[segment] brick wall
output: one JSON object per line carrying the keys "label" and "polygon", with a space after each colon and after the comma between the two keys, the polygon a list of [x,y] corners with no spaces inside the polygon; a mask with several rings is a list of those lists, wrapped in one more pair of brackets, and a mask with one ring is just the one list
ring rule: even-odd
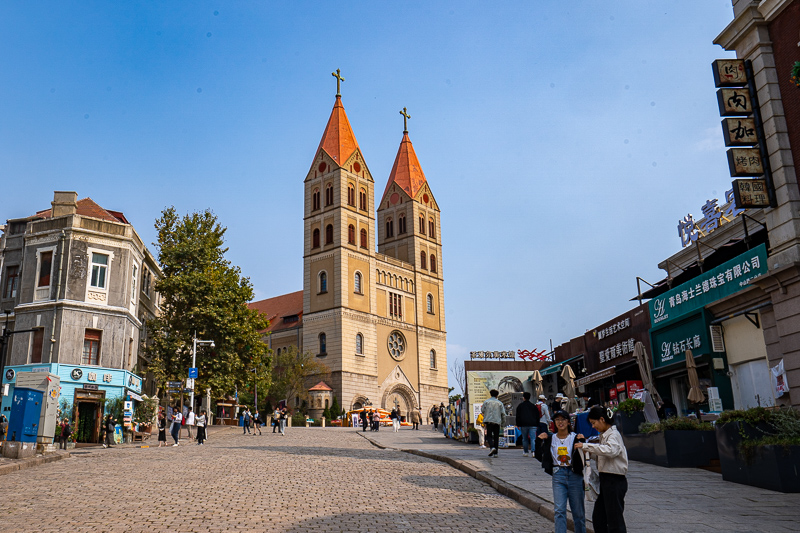
{"label": "brick wall", "polygon": [[789,140],[791,146],[795,171],[800,168],[800,89],[789,81],[792,66],[796,61],[800,61],[800,48],[798,44],[800,40],[800,2],[791,2],[769,25],[769,31],[772,42],[775,64],[778,75],[778,81],[787,124]]}

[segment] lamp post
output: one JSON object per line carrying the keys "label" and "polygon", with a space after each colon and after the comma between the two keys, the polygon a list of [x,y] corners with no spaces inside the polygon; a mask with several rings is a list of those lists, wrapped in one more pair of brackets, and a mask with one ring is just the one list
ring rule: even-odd
{"label": "lamp post", "polygon": [[[196,353],[198,344],[203,345],[209,345],[212,349],[215,348],[215,343],[211,340],[198,340],[196,337],[196,331],[193,337],[193,347],[192,368],[196,368]],[[194,380],[190,394],[190,406],[194,411],[194,396],[195,392]]]}

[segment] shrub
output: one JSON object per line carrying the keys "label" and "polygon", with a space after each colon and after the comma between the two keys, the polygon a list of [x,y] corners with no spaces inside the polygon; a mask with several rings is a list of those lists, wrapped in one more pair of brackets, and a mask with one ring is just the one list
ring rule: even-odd
{"label": "shrub", "polygon": [[630,398],[620,403],[618,407],[618,411],[622,411],[628,415],[632,415],[634,413],[643,411],[645,405],[644,402],[634,398]]}
{"label": "shrub", "polygon": [[774,412],[762,407],[758,407],[745,410],[733,410],[723,412],[716,421],[716,424],[721,425],[730,422],[739,421],[746,422],[753,426],[763,423],[770,423]]}
{"label": "shrub", "polygon": [[690,418],[671,418],[655,423],[642,423],[639,428],[640,433],[646,433],[646,434],[670,430],[710,431],[713,430],[713,425],[709,422],[704,422]]}

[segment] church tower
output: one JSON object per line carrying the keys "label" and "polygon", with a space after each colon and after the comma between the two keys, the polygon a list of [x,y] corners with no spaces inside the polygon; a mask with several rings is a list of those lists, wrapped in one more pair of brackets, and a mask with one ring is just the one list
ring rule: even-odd
{"label": "church tower", "polygon": [[335,103],[310,169],[305,179],[304,242],[303,349],[317,355],[319,361],[327,366],[331,373],[328,383],[343,406],[347,406],[354,396],[368,398],[377,388],[377,369],[374,326],[371,316],[374,297],[373,279],[375,250],[374,206],[374,183],[344,109],[340,92],[340,83],[344,80],[337,70],[333,75],[338,79]]}

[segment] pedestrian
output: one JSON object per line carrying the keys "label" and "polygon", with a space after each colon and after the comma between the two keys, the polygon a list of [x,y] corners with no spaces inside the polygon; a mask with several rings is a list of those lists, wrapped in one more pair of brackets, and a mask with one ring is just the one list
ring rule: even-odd
{"label": "pedestrian", "polygon": [[595,406],[589,410],[588,419],[594,429],[600,433],[599,443],[576,443],[574,447],[588,451],[591,457],[596,459],[599,476],[599,495],[595,503],[592,518],[594,531],[598,533],[623,533],[627,531],[624,519],[624,499],[628,486],[626,475],[628,468],[628,461],[627,452],[622,437],[613,422],[614,415],[611,409]]}
{"label": "pedestrian", "polygon": [[484,420],[483,413],[479,413],[474,426],[477,432],[478,436],[479,444],[480,448],[486,449],[484,442],[485,437]]}
{"label": "pedestrian", "polygon": [[183,417],[180,408],[176,406],[176,407],[173,411],[173,415],[172,424],[170,430],[171,435],[174,441],[173,447],[178,446],[179,442],[180,429],[182,424]]}
{"label": "pedestrian", "polygon": [[523,457],[534,457],[534,439],[536,438],[540,417],[538,407],[530,402],[531,393],[526,390],[523,394],[523,400],[518,406],[516,410],[516,426],[520,429],[523,443]]}
{"label": "pedestrian", "polygon": [[242,419],[243,434],[251,434],[250,430],[251,414],[249,408],[245,406],[245,408],[243,412]]}
{"label": "pedestrian", "polygon": [[280,409],[281,408],[277,407],[276,408],[273,413],[272,419],[273,433],[274,433],[279,429]]}
{"label": "pedestrian", "polygon": [[253,415],[253,422],[254,426],[253,433],[255,436],[255,432],[258,431],[259,436],[262,435],[261,428],[262,425],[259,411],[256,409],[255,413]]}
{"label": "pedestrian", "polygon": [[157,424],[158,430],[158,447],[166,446],[166,417],[163,411],[158,414]]}
{"label": "pedestrian", "polygon": [[114,419],[110,413],[107,417],[105,426],[106,432],[105,441],[103,445],[104,448],[113,447],[115,442],[114,439],[115,427],[116,423]]}
{"label": "pedestrian", "polygon": [[59,449],[67,450],[67,443],[69,438],[71,434],[71,429],[68,418],[64,418],[61,423],[59,437]]}
{"label": "pedestrian", "polygon": [[206,433],[207,415],[205,410],[201,410],[200,415],[196,418],[197,432],[197,437],[198,445],[203,445],[205,439]]}
{"label": "pedestrian", "polygon": [[374,410],[376,411],[373,411],[373,419],[374,431],[379,431],[380,427],[380,414],[378,410]]}
{"label": "pedestrian", "polygon": [[285,433],[288,415],[288,411],[286,407],[282,407],[280,413],[279,421],[280,427],[279,427],[281,436],[285,436]]}
{"label": "pedestrian", "polygon": [[583,435],[574,433],[570,425],[569,415],[563,411],[558,411],[552,414],[557,433],[542,432],[535,441],[535,457],[540,461],[545,472],[552,476],[552,486],[553,490],[555,533],[567,533],[567,502],[572,514],[575,533],[586,533],[585,518],[583,472],[583,461],[580,450],[574,445],[585,441]]}
{"label": "pedestrian", "polygon": [[436,431],[438,430],[439,419],[440,419],[441,414],[439,410],[438,406],[434,406],[431,413],[431,418],[433,422],[433,430]]}
{"label": "pedestrian", "polygon": [[400,417],[399,412],[396,408],[391,411],[390,418],[392,419],[392,423],[394,432],[398,432],[400,427]]}
{"label": "pedestrian", "polygon": [[361,423],[362,427],[362,432],[366,432],[367,428],[367,422],[368,418],[367,411],[366,409],[362,409],[362,410],[359,414],[359,419]]}
{"label": "pedestrian", "polygon": [[505,407],[502,402],[498,399],[499,393],[495,388],[490,391],[490,398],[483,402],[481,409],[484,419],[484,423],[487,433],[488,445],[490,449],[489,457],[497,457],[498,453],[500,428],[505,425],[506,414]]}
{"label": "pedestrian", "polygon": [[192,409],[192,407],[188,407],[188,410],[185,419],[185,426],[187,430],[188,436],[190,440],[194,438],[193,433],[193,427],[195,424],[195,414]]}
{"label": "pedestrian", "polygon": [[412,429],[417,430],[419,429],[419,426],[422,421],[421,418],[421,414],[417,408],[412,408],[411,413],[411,417]]}
{"label": "pedestrian", "polygon": [[4,415],[0,415],[0,442],[6,441],[6,437],[8,429],[8,423],[7,419]]}
{"label": "pedestrian", "polygon": [[540,423],[536,434],[540,434],[545,432],[549,432],[549,428],[551,420],[550,411],[546,402],[547,398],[544,394],[540,394],[538,397],[537,407],[539,411],[540,415]]}

